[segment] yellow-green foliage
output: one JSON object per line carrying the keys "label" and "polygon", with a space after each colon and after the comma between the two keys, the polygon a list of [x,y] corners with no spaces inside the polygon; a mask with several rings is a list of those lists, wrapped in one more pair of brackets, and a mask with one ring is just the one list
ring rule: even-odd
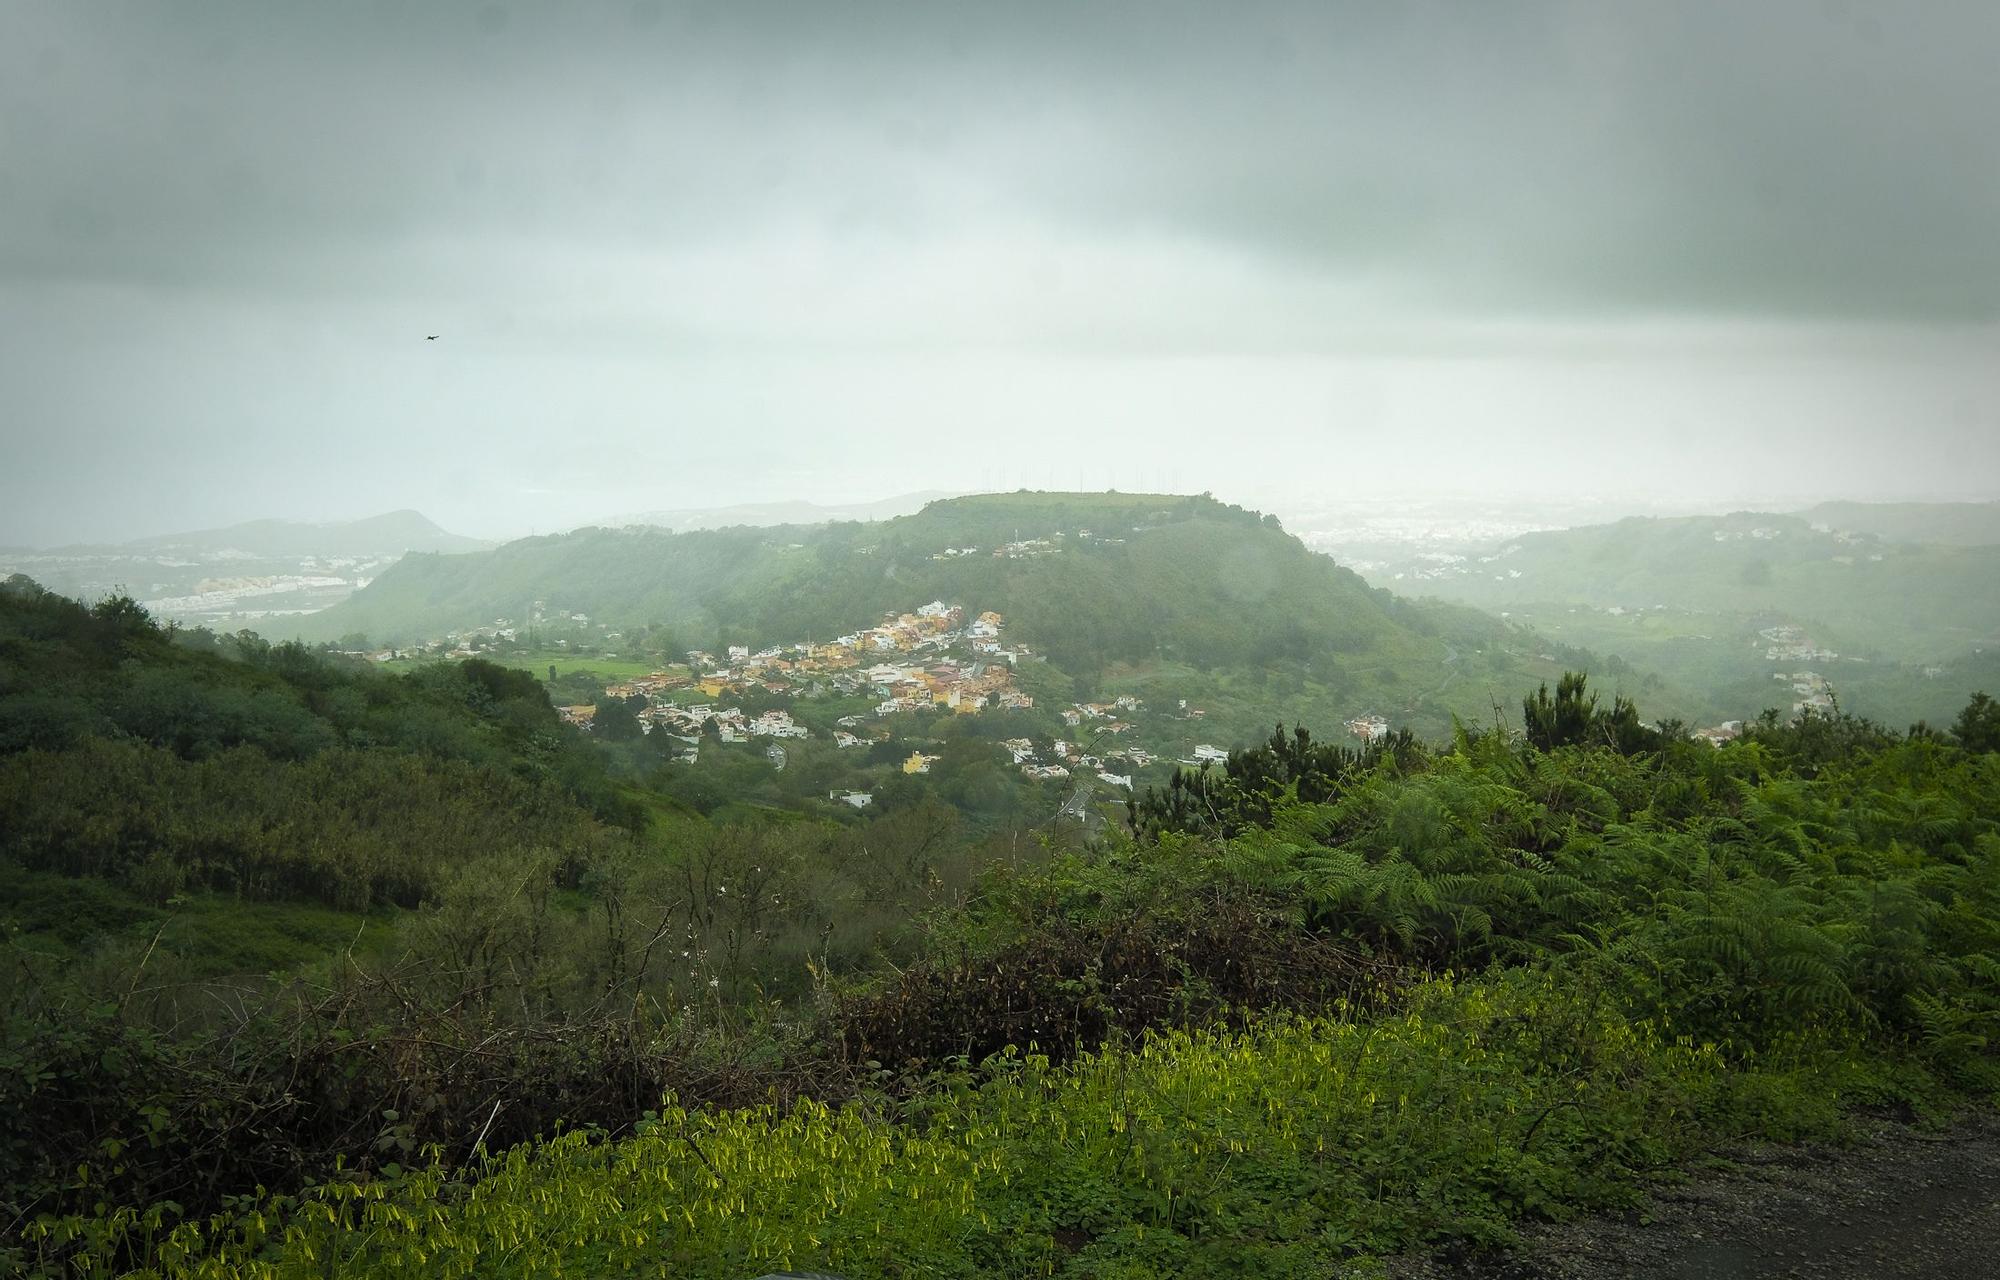
{"label": "yellow-green foliage", "polygon": [[[266,1205],[179,1229],[156,1245],[154,1275],[166,1277],[612,1276],[741,1277],[772,1269],[821,1266],[849,1276],[1032,1274],[1144,1275],[1229,1262],[1239,1274],[1288,1274],[1309,1261],[1436,1236],[1504,1237],[1509,1216],[1566,1202],[1601,1202],[1621,1195],[1618,1174],[1669,1155],[1716,1100],[1723,1070],[1714,1048],[1673,1041],[1584,994],[1591,984],[1525,972],[1494,981],[1428,984],[1402,1013],[1372,1022],[1280,1017],[1242,1034],[1179,1030],[1054,1067],[1036,1054],[1010,1055],[928,1097],[916,1113],[896,1121],[804,1102],[786,1115],[767,1108],[698,1115],[670,1106],[628,1138],[603,1142],[575,1133],[509,1151],[469,1186],[439,1169],[327,1186],[288,1205]],[[43,1223],[39,1245],[53,1249],[85,1224]]]}
{"label": "yellow-green foliage", "polygon": [[[933,929],[891,993],[930,992],[910,1027],[946,1026],[942,1045],[871,1033],[867,1001],[830,1002],[820,1056],[779,1060],[803,1097],[864,1061],[908,1100],[847,1089],[869,1103],[709,1112],[670,1103],[636,1127],[630,1118],[671,1074],[610,1100],[575,1089],[530,1113],[546,1054],[511,1072],[441,1074],[409,1108],[453,1102],[436,1165],[414,1171],[377,1163],[300,1194],[178,1207],[160,1177],[118,1190],[119,1162],[192,1126],[135,1092],[82,1028],[43,1018],[12,1058],[0,1043],[0,1152],[36,1174],[17,1204],[48,1204],[11,1260],[99,1276],[138,1264],[151,1276],[747,1276],[786,1266],[868,1276],[1300,1275],[1345,1256],[1441,1239],[1500,1241],[1517,1218],[1629,1200],[1644,1174],[1720,1135],[1825,1133],[1854,1100],[2000,1096],[2000,759],[1918,734],[1903,742],[1846,720],[1769,728],[1722,752],[1676,740],[1634,755],[1575,745],[1546,753],[1466,733],[1452,751],[1288,777],[1239,768],[1240,834],[1124,840],[983,882],[976,897]],[[869,901],[790,870],[801,848],[746,836],[598,887],[608,960],[569,954],[546,981],[515,961],[549,952],[538,915],[472,871],[420,923],[451,981],[396,979],[399,1001],[444,991],[474,1059],[492,1044],[478,1018],[522,1017],[521,1043],[541,1043],[568,990],[638,990],[625,959],[688,926],[687,973],[725,1018],[729,969],[701,950],[763,932],[782,904]],[[1261,1003],[1190,962],[1171,988],[1123,982],[1138,969],[1090,939],[1170,943],[1200,920],[1244,919],[1378,980],[1358,1008],[1330,1004],[1338,985]],[[37,1116],[94,1115],[105,1100],[126,1110],[51,1173],[31,1130]],[[672,1051],[634,1018],[580,1061],[587,1081]],[[604,1125],[466,1160],[476,1132],[461,1122],[489,1100],[510,1107],[494,1146],[565,1123]],[[1010,1048],[969,1073],[898,1077],[1032,1034],[1050,1055]],[[409,1124],[401,1098],[391,1111],[364,1100],[354,1130]],[[1296,952],[1242,944],[1219,951],[1232,970]],[[358,1159],[409,1158],[410,1144],[336,1148]],[[1152,1034],[1098,1048],[1107,1027],[1153,1027]],[[1219,1026],[1180,1026],[1190,1009],[1221,1015]],[[959,981],[982,967],[1005,982]]]}

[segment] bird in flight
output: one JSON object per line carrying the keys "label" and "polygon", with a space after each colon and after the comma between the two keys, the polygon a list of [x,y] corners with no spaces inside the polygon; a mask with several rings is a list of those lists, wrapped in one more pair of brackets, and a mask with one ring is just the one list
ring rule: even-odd
{"label": "bird in flight", "polygon": [[426,340],[433,341],[437,340],[440,335],[434,334],[430,335],[427,335]]}

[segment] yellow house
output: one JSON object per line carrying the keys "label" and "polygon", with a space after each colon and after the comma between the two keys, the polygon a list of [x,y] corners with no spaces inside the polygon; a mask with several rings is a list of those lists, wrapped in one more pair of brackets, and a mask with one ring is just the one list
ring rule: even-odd
{"label": "yellow house", "polygon": [[912,755],[904,762],[902,768],[904,773],[911,774],[928,773],[931,764],[937,757],[928,757],[919,752],[913,751]]}

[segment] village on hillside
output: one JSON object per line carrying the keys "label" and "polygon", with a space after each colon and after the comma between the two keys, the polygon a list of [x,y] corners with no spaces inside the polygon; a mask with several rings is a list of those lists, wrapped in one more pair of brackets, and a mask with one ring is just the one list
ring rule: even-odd
{"label": "village on hillside", "polygon": [[[814,738],[817,732],[783,706],[751,713],[731,701],[774,696],[797,702],[867,699],[867,710],[839,716],[824,735],[840,750],[871,747],[892,737],[886,722],[904,712],[965,715],[1036,708],[1036,699],[1017,684],[1018,669],[1036,658],[1030,647],[1007,638],[1005,617],[989,610],[970,616],[962,606],[934,600],[909,612],[889,615],[873,627],[821,641],[809,639],[758,649],[734,645],[722,653],[689,650],[685,668],[657,671],[604,685],[606,697],[644,702],[636,715],[645,734],[665,734],[679,742],[674,755],[688,764],[699,759],[704,734],[725,745],[768,739],[772,767],[783,769],[782,741]],[[1230,753],[1216,744],[1198,743],[1189,751],[1168,754],[1135,741],[1138,719],[1148,708],[1137,695],[1121,694],[1104,701],[1079,701],[1053,711],[1062,734],[1000,740],[1008,761],[1026,780],[1056,784],[1091,781],[1118,792],[1134,790],[1136,773],[1157,765],[1199,767],[1223,764]],[[1365,744],[1390,732],[1386,718],[1371,713],[1346,722],[1348,732]],[[1206,713],[1180,698],[1161,714],[1185,726],[1198,724]],[[928,774],[936,757],[915,748],[895,763],[906,774]],[[564,720],[589,730],[598,711],[593,704],[560,707]],[[870,792],[843,788],[827,798],[857,809],[872,803]]]}
{"label": "village on hillside", "polygon": [[[720,657],[701,649],[688,652],[686,671],[664,671],[605,686],[608,697],[646,699],[649,705],[638,714],[648,733],[658,728],[679,736],[697,737],[712,720],[723,742],[751,737],[804,738],[810,733],[783,709],[773,709],[748,719],[740,708],[679,700],[694,695],[714,701],[753,691],[802,699],[867,696],[875,699],[874,715],[884,717],[903,711],[943,709],[964,715],[991,708],[1032,708],[1035,700],[1014,686],[1013,666],[1033,654],[1024,646],[1002,643],[1003,616],[986,611],[967,624],[963,608],[935,601],[912,612],[889,616],[877,626],[822,642],[809,640],[753,651],[747,646],[732,646]],[[587,726],[595,708],[576,705],[560,709],[570,722]],[[841,746],[861,745],[861,735],[838,731],[834,740]]]}
{"label": "village on hillside", "polygon": [[[638,734],[661,742],[663,756],[690,766],[704,760],[704,745],[763,744],[762,753],[772,771],[783,773],[794,759],[789,743],[827,742],[855,763],[826,801],[858,810],[874,804],[874,793],[851,784],[892,774],[931,775],[941,722],[911,717],[975,717],[984,713],[1037,712],[1037,699],[1020,683],[1023,667],[1041,660],[1029,646],[1010,638],[1004,615],[935,599],[910,611],[887,614],[874,626],[826,639],[806,638],[760,648],[743,645],[685,651],[684,661],[641,672],[626,659],[626,674],[581,687],[628,708]],[[1221,766],[1230,757],[1228,748],[1196,739],[1207,712],[1182,697],[1154,709],[1133,693],[1042,707],[1015,736],[993,740],[998,759],[1027,783],[1052,784],[1076,796],[1093,787],[1110,797],[1138,790],[1141,771]],[[453,633],[432,652],[451,660],[519,652],[528,635],[523,627],[501,619],[490,625]],[[620,638],[587,616],[538,601],[530,607],[528,627],[576,627],[613,643]],[[1380,740],[1391,731],[1387,718],[1370,712],[1345,721],[1344,729],[1363,745]],[[563,721],[594,734],[605,700],[557,706]],[[1004,557],[1058,554],[1059,538],[1018,539],[991,552]],[[396,650],[356,653],[379,662],[407,660]],[[984,553],[967,546],[938,553],[946,558]],[[582,654],[562,661],[588,669]],[[569,651],[570,639],[546,641]]]}

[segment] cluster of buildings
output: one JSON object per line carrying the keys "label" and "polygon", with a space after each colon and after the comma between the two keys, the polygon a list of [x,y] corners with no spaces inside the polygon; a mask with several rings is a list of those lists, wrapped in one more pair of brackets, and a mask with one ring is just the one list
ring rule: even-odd
{"label": "cluster of buildings", "polygon": [[1817,714],[1831,714],[1834,710],[1834,698],[1830,683],[1817,672],[1807,670],[1788,673],[1774,673],[1774,679],[1788,683],[1791,691],[1796,696],[1791,708],[1795,714],[1811,711]]}
{"label": "cluster of buildings", "polygon": [[[1067,740],[1055,740],[1046,760],[1030,738],[1013,738],[1000,743],[1024,776],[1037,781],[1059,781],[1079,773],[1095,775],[1099,781],[1129,790],[1133,787],[1132,771],[1155,763],[1156,757],[1144,748],[1130,747],[1099,755],[1087,751],[1077,744]],[[1112,771],[1119,768],[1125,769],[1122,773]]]}
{"label": "cluster of buildings", "polygon": [[[880,698],[877,715],[936,707],[971,713],[987,707],[1032,707],[1033,699],[1013,686],[1013,664],[1032,655],[1026,647],[1003,642],[1004,617],[985,611],[968,623],[961,607],[934,601],[910,613],[889,616],[876,626],[824,642],[808,641],[751,652],[748,646],[731,646],[721,658],[705,651],[690,651],[691,684],[710,699],[754,690],[807,697],[872,694]],[[956,659],[944,656],[952,649],[963,649],[967,655]]]}
{"label": "cluster of buildings", "polygon": [[[1785,624],[1761,629],[1757,635],[1765,645],[1765,659],[1774,662],[1812,662],[1837,660],[1838,652],[1817,645],[1800,626]],[[1791,709],[1796,714],[1811,711],[1817,714],[1831,714],[1834,710],[1834,697],[1829,681],[1816,670],[1774,671],[1773,679],[1787,685],[1795,698]]]}
{"label": "cluster of buildings", "polygon": [[1839,658],[1837,652],[1819,646],[1797,625],[1780,625],[1759,630],[1759,638],[1766,642],[1765,658],[1770,661],[1829,661]]}
{"label": "cluster of buildings", "polygon": [[1378,742],[1388,734],[1390,727],[1387,719],[1378,714],[1366,714],[1347,721],[1345,727],[1355,737],[1368,744]]}
{"label": "cluster of buildings", "polygon": [[1088,722],[1103,722],[1097,732],[1120,734],[1131,730],[1131,724],[1120,718],[1121,713],[1136,714],[1145,710],[1142,701],[1131,695],[1120,695],[1110,703],[1077,703],[1060,713],[1064,724],[1072,728],[1081,728]]}
{"label": "cluster of buildings", "polygon": [[[913,710],[947,709],[957,713],[975,713],[986,708],[1032,708],[1035,700],[1014,685],[1014,665],[1032,651],[1003,641],[1004,617],[987,611],[968,621],[962,608],[935,600],[910,613],[887,616],[879,625],[822,643],[811,641],[753,651],[747,646],[730,646],[722,657],[700,650],[688,652],[688,671],[662,671],[605,686],[607,696],[647,702],[637,716],[645,733],[664,732],[689,744],[682,758],[694,760],[701,735],[712,729],[722,741],[806,739],[812,732],[781,708],[748,717],[740,708],[674,700],[689,693],[713,699],[754,690],[796,697],[874,696],[876,718]],[[870,741],[861,716],[845,716],[832,736],[838,748],[862,747]],[[596,713],[591,705],[559,708],[565,721],[588,729]]]}
{"label": "cluster of buildings", "polygon": [[1692,736],[1713,746],[1720,746],[1741,736],[1743,725],[1742,720],[1726,720],[1717,725],[1695,731]]}
{"label": "cluster of buildings", "polygon": [[1063,533],[1057,532],[1046,538],[1018,539],[1004,544],[994,552],[995,558],[1029,558],[1057,554],[1062,551]]}
{"label": "cluster of buildings", "polygon": [[[707,704],[681,705],[659,700],[636,713],[644,733],[663,733],[682,740],[688,748],[679,755],[690,763],[695,759],[701,734],[712,728],[722,743],[741,743],[753,738],[800,739],[810,737],[810,729],[794,721],[789,710],[771,709],[751,718],[738,707],[722,708]],[[593,704],[560,707],[557,714],[568,723],[584,729],[591,728],[597,711]],[[620,685],[606,690],[614,696],[631,696],[615,692]]]}
{"label": "cluster of buildings", "polygon": [[1033,707],[1034,699],[1013,686],[1011,668],[994,662],[941,660],[925,664],[892,663],[876,664],[867,671],[868,687],[882,697],[875,709],[876,716],[887,716],[906,711],[944,708],[959,713],[975,713],[988,707],[1023,709]]}
{"label": "cluster of buildings", "polygon": [[627,681],[605,685],[606,696],[625,698],[643,696],[649,699],[661,698],[677,690],[688,688],[693,682],[693,677],[685,673],[661,671]]}
{"label": "cluster of buildings", "polygon": [[[1082,547],[1091,543],[1102,545],[1122,545],[1126,539],[1094,535],[1089,528],[1076,530],[1074,541],[1065,531],[1055,531],[1044,537],[1021,538],[1017,529],[1014,540],[1002,543],[990,553],[993,558],[1008,559],[1030,558],[1059,554],[1068,546]],[[933,561],[947,561],[980,555],[983,551],[979,546],[947,547],[929,557]]]}

